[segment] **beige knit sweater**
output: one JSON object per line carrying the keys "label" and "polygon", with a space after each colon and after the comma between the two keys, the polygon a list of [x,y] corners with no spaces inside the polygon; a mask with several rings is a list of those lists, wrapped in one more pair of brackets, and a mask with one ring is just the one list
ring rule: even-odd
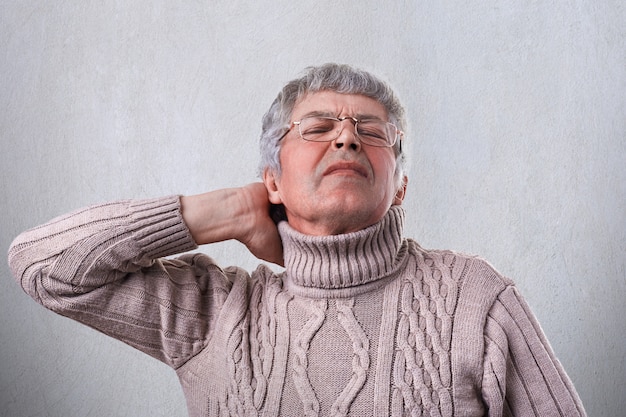
{"label": "beige knit sweater", "polygon": [[162,258],[196,248],[181,216],[178,196],[151,200],[114,202],[77,211],[21,234],[9,250],[9,262],[16,278],[28,294],[48,308],[93,327],[159,359],[176,369],[186,397],[190,416],[502,416],[578,416],[586,414],[574,388],[551,349],[534,316],[513,285],[482,260],[446,251],[423,250],[416,242],[402,237],[404,211],[394,206],[378,224],[352,234],[317,238],[299,234],[284,221],[279,227],[284,247],[286,270],[279,275],[262,265],[251,275],[237,267],[222,269],[203,254],[186,254],[174,259]]}

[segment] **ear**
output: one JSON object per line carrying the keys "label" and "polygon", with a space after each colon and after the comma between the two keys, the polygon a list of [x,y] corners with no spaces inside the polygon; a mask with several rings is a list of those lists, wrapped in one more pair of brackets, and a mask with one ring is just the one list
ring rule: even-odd
{"label": "ear", "polygon": [[405,175],[403,178],[401,186],[398,190],[394,198],[393,205],[401,205],[403,201],[406,194],[406,190],[408,182],[408,177]]}
{"label": "ear", "polygon": [[279,190],[279,178],[277,174],[272,170],[268,168],[264,170],[263,177],[263,181],[267,190],[270,203],[275,204],[282,204],[283,202]]}

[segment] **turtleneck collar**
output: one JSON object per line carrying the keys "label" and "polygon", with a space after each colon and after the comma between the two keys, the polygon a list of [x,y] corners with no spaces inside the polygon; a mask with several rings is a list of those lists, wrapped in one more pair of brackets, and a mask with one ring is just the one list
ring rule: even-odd
{"label": "turtleneck collar", "polygon": [[404,223],[404,210],[399,206],[393,206],[379,222],[362,230],[348,234],[325,236],[311,236],[297,232],[286,222],[281,222],[278,227],[283,243],[285,267],[285,286],[298,292],[316,292],[323,296],[350,296],[373,285],[383,284],[398,271],[407,249],[403,246],[402,234]]}

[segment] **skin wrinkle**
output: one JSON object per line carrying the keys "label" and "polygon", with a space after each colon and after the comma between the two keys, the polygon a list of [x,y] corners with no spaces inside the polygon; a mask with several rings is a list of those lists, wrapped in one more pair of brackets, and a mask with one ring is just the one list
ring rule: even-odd
{"label": "skin wrinkle", "polygon": [[[354,127],[346,126],[338,138],[331,142],[307,142],[301,139],[296,131],[290,131],[283,141],[280,154],[281,166],[281,176],[266,171],[264,180],[270,191],[270,201],[274,204],[283,204],[291,226],[302,233],[314,235],[330,235],[361,230],[379,221],[392,204],[401,204],[404,191],[399,198],[395,175],[397,162],[392,148],[379,148],[362,144],[355,136]],[[387,113],[380,103],[368,97],[324,91],[307,95],[293,108],[293,119],[298,120],[308,113],[321,111],[342,116],[350,114],[367,114],[387,121]],[[363,167],[367,173],[367,178],[349,172],[325,175],[327,168],[339,161],[350,161]]]}

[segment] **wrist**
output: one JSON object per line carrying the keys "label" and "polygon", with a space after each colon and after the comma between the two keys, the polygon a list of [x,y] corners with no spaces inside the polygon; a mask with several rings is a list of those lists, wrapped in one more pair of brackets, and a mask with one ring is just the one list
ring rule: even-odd
{"label": "wrist", "polygon": [[238,188],[218,190],[201,194],[181,197],[181,214],[193,238],[197,244],[207,244],[232,239],[238,239],[241,234],[242,222],[242,213]]}

